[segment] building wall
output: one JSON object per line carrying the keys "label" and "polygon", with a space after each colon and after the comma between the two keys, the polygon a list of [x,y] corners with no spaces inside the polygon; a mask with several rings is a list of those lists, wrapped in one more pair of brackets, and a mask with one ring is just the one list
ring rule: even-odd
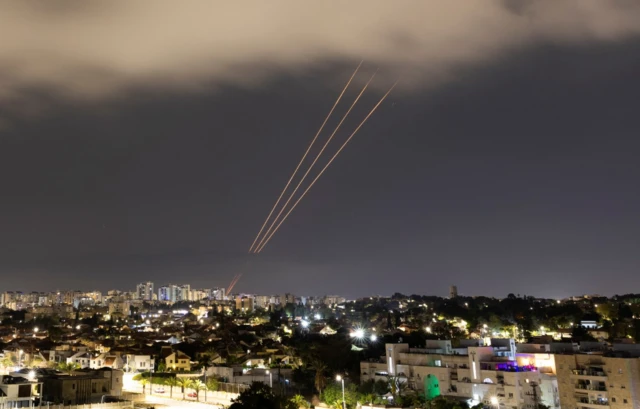
{"label": "building wall", "polygon": [[[605,357],[598,355],[578,354],[574,355],[555,355],[561,406],[581,409],[593,407],[593,402],[598,402],[599,399],[607,399],[610,409],[628,409],[640,407],[640,398],[639,394],[640,382],[640,360],[636,358],[625,358]],[[589,402],[582,402],[583,398]]]}

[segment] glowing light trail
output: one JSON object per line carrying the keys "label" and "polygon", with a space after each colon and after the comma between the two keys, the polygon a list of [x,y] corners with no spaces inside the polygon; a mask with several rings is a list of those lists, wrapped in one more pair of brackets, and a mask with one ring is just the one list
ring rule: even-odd
{"label": "glowing light trail", "polygon": [[361,91],[357,96],[332,133],[327,140],[322,148],[308,168],[296,186],[291,193],[289,197],[276,216],[260,241],[255,249],[259,249],[269,235],[274,226],[295,195],[298,190],[309,174],[310,172],[324,152],[327,147],[339,129],[374,78],[377,72],[377,70],[370,78]]}
{"label": "glowing light trail", "polygon": [[340,94],[329,112],[315,136],[292,174],[263,224],[260,230],[256,236],[248,252],[256,251],[254,247],[259,238],[285,193],[311,149],[333,112],[360,68],[363,62],[362,60],[355,70]]}
{"label": "glowing light trail", "polygon": [[236,275],[230,284],[226,291],[226,295],[230,294],[230,293],[236,284],[239,280],[242,275],[242,273],[240,273]]}
{"label": "glowing light trail", "polygon": [[353,137],[393,90],[399,81],[396,81],[392,86],[373,108],[338,150],[305,190],[278,224],[275,228],[269,235],[266,240],[255,252],[260,253],[269,242],[273,236],[287,218],[316,182],[350,141]]}

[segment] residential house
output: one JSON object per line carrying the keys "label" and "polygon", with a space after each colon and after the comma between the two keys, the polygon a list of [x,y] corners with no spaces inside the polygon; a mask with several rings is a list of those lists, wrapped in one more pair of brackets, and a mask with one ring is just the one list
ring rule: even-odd
{"label": "residential house", "polygon": [[41,393],[43,389],[43,385],[35,379],[28,379],[27,377],[4,375],[0,381],[0,408],[39,407],[41,403]]}
{"label": "residential house", "polygon": [[117,369],[124,369],[124,360],[116,354],[103,353],[91,358],[90,367],[92,369],[106,368]]}
{"label": "residential house", "polygon": [[190,357],[184,353],[180,351],[176,351],[165,357],[166,368],[173,371],[190,371],[191,369]]}
{"label": "residential house", "polygon": [[67,364],[75,364],[82,368],[86,368],[90,367],[91,362],[91,354],[85,351],[77,352],[66,359]]}
{"label": "residential house", "polygon": [[124,367],[127,372],[142,372],[149,371],[154,368],[155,364],[155,359],[150,355],[125,354],[123,357],[125,363]]}

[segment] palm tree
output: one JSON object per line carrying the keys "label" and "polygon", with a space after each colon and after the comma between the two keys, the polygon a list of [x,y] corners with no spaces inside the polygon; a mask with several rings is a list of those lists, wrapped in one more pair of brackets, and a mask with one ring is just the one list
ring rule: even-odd
{"label": "palm tree", "polygon": [[143,396],[145,393],[146,389],[146,385],[149,384],[149,379],[147,378],[143,378],[139,381],[142,386],[143,390]]}
{"label": "palm tree", "polygon": [[298,408],[304,408],[306,409],[310,407],[310,405],[308,401],[301,395],[298,394],[289,400]]}
{"label": "palm tree", "polygon": [[183,399],[186,399],[186,388],[188,388],[190,387],[192,382],[191,379],[183,377],[182,378],[178,378],[177,383],[179,387],[180,385],[183,395]]}
{"label": "palm tree", "polygon": [[325,371],[327,370],[327,366],[323,361],[316,357],[311,357],[309,361],[311,365],[315,370],[315,374],[314,385],[320,395],[326,386],[326,380]]}
{"label": "palm tree", "polygon": [[170,388],[170,398],[172,398],[173,387],[178,386],[178,379],[174,377],[173,377],[166,379],[166,383]]}
{"label": "palm tree", "polygon": [[191,386],[195,391],[196,393],[196,400],[199,401],[199,392],[206,389],[206,386],[201,380],[197,379],[199,380],[192,381]]}
{"label": "palm tree", "polygon": [[78,369],[80,369],[80,365],[76,363],[62,363],[62,362],[58,364],[58,369],[61,371],[66,372],[70,375],[72,375],[72,372]]}

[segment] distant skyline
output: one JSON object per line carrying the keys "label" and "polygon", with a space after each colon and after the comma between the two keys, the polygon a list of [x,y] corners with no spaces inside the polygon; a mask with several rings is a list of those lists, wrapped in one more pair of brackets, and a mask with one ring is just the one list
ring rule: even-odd
{"label": "distant skyline", "polygon": [[[208,46],[168,30],[167,50],[150,43],[139,61],[135,55],[138,38],[122,56],[104,42],[104,56],[86,52],[87,65],[81,65],[73,42],[62,46],[43,70],[0,70],[0,84],[13,84],[0,94],[0,291],[18,290],[134,288],[138,282],[189,284],[198,287],[226,287],[238,272],[244,275],[234,290],[246,293],[361,296],[392,293],[447,295],[450,284],[458,285],[460,294],[504,297],[509,293],[555,298],[584,294],[608,295],[639,292],[640,124],[636,103],[640,97],[640,28],[627,24],[640,7],[617,8],[584,13],[585,21],[566,20],[566,32],[556,26],[543,36],[546,10],[533,28],[509,30],[511,19],[523,12],[514,2],[485,16],[481,8],[464,9],[463,18],[475,29],[456,33],[454,24],[434,28],[444,43],[426,40],[422,27],[377,33],[394,38],[396,46],[371,50],[360,35],[346,49],[336,43],[349,33],[320,42],[323,31],[312,25],[303,45],[285,42],[273,58],[224,54],[217,63]],[[280,191],[352,71],[362,58],[366,58],[358,86],[379,66],[379,83],[363,97],[340,137],[344,138],[396,77],[403,81],[305,198],[259,256],[246,252]],[[50,9],[34,18],[34,32],[55,34],[85,42],[40,16],[82,21],[100,20],[111,33],[120,26],[100,16],[126,16],[124,2],[111,13],[97,9]],[[455,45],[469,41],[494,17],[505,24],[505,29],[478,39],[475,48]],[[15,48],[0,47],[0,64],[21,68],[18,42]],[[394,11],[388,30],[399,30],[401,15]],[[359,89],[353,87],[340,107],[342,113]],[[237,66],[240,79],[218,73]],[[237,40],[254,46],[254,32]],[[501,40],[517,31],[520,41]],[[102,79],[114,93],[97,88]],[[558,13],[561,22],[577,13]],[[10,41],[31,35],[22,29],[14,38]],[[182,41],[194,47],[180,53]],[[426,49],[412,59],[411,50]],[[265,49],[275,50],[279,37]],[[273,32],[257,26],[258,34]]]}

